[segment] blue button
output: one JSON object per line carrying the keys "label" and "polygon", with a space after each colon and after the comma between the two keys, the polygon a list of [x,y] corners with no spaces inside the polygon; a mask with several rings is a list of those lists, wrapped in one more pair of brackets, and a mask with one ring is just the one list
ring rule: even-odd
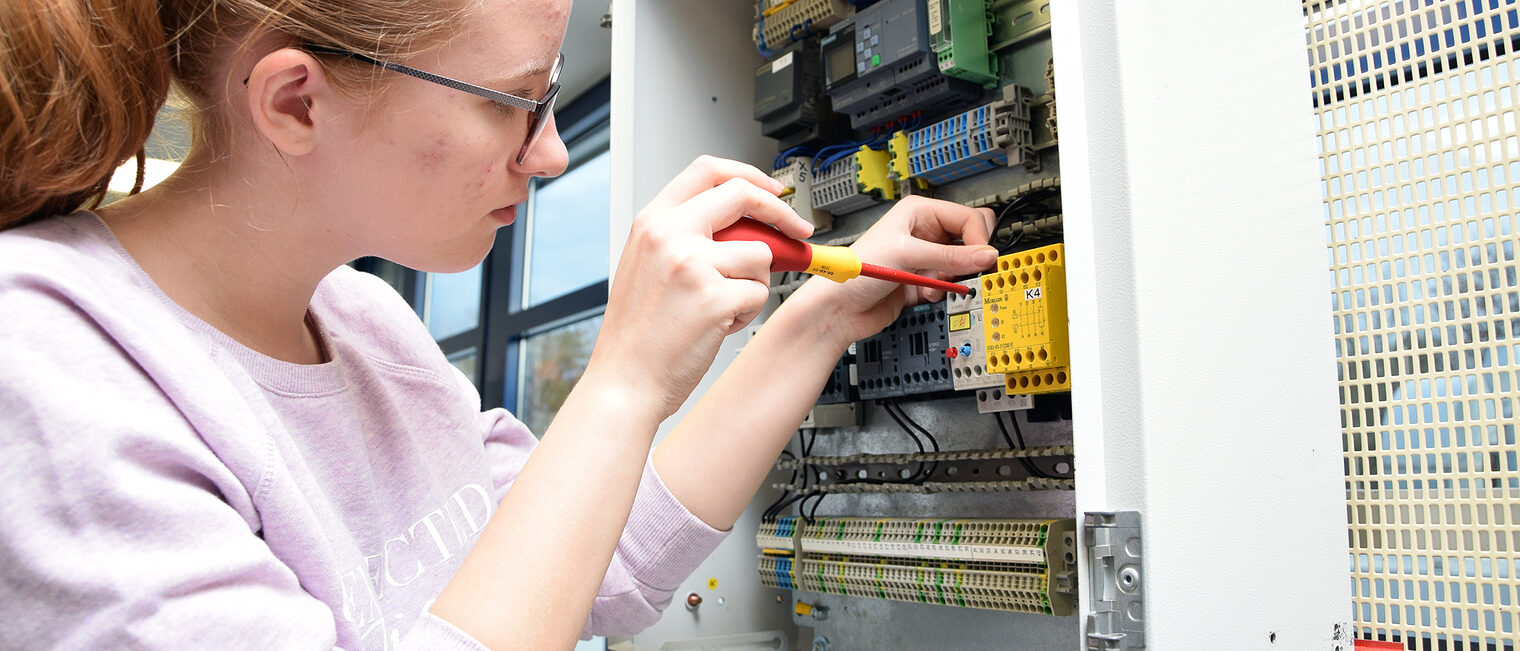
{"label": "blue button", "polygon": [[872,57],[873,53],[871,48],[866,48],[864,51],[864,58],[869,59]]}
{"label": "blue button", "polygon": [[871,36],[871,44],[874,46],[879,44],[879,36],[875,35]]}
{"label": "blue button", "polygon": [[857,48],[855,48],[857,52],[861,52],[864,48],[864,43],[859,41],[855,43],[856,47]]}
{"label": "blue button", "polygon": [[857,63],[857,73],[864,73],[866,67],[864,62],[859,62],[861,63]]}
{"label": "blue button", "polygon": [[872,36],[872,32],[869,26],[863,29],[863,37],[868,38]]}

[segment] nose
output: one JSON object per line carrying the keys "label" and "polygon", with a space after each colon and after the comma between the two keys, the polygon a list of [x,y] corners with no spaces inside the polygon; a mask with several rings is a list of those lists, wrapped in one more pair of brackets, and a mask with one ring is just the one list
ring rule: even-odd
{"label": "nose", "polygon": [[543,177],[554,177],[563,173],[568,165],[568,151],[558,132],[555,118],[551,112],[538,139],[518,168],[522,172],[532,176]]}

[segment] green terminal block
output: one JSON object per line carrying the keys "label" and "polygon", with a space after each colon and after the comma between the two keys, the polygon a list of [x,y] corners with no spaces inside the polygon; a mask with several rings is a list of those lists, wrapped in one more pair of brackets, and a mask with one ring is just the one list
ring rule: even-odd
{"label": "green terminal block", "polygon": [[990,50],[989,41],[994,27],[995,19],[990,7],[992,0],[929,0],[927,16],[932,49],[935,53],[938,67],[943,74],[980,84],[985,88],[995,87],[999,80],[999,66],[997,56]]}

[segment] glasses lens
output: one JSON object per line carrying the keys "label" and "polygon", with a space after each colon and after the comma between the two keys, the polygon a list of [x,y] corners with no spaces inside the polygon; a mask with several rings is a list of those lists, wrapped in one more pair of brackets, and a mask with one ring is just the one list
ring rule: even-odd
{"label": "glasses lens", "polygon": [[527,137],[516,159],[517,165],[522,165],[526,157],[537,143],[546,125],[552,118],[553,109],[559,88],[556,84],[550,91],[549,95],[534,113],[530,116]]}

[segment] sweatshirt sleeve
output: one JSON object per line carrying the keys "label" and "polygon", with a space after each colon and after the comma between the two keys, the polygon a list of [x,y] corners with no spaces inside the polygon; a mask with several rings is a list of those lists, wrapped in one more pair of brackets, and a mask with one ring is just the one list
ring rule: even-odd
{"label": "sweatshirt sleeve", "polygon": [[219,648],[332,648],[337,637],[333,614],[325,604],[303,591],[294,573],[273,555],[257,533],[260,524],[248,489],[211,451],[166,396],[89,318],[42,292],[6,292],[0,286],[0,301],[12,317],[0,320],[0,487],[0,612],[0,648],[191,648],[210,644]]}
{"label": "sweatshirt sleeve", "polygon": [[[656,621],[680,585],[726,536],[726,532],[713,529],[687,510],[670,492],[646,457],[642,478],[627,522],[581,637],[639,632]],[[503,497],[536,443],[534,436],[523,424],[505,410],[495,409],[484,413],[487,456],[497,483],[497,500]]]}

